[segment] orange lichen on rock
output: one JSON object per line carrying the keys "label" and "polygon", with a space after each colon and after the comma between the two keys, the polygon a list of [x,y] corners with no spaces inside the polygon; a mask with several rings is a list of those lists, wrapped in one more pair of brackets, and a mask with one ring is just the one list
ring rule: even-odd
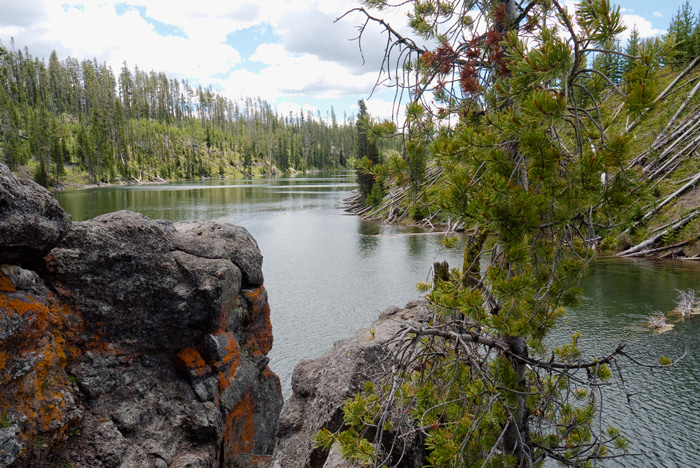
{"label": "orange lichen on rock", "polygon": [[254,447],[255,428],[254,417],[254,400],[250,392],[247,392],[226,416],[224,443],[225,454],[229,459],[233,458],[236,454],[247,453],[251,453]]}
{"label": "orange lichen on rock", "polygon": [[244,345],[247,348],[254,354],[261,354],[267,355],[271,349],[273,344],[273,340],[272,327],[270,317],[270,309],[264,286],[251,291],[242,291],[243,296],[247,301],[249,305],[249,314],[247,318],[246,335],[248,337]]}
{"label": "orange lichen on rock", "polygon": [[187,347],[178,353],[175,358],[175,363],[179,370],[187,373],[193,377],[200,377],[210,373],[211,369],[205,362],[198,350],[192,347]]}
{"label": "orange lichen on rock", "polygon": [[235,338],[230,333],[226,333],[226,344],[224,348],[226,350],[226,354],[222,360],[213,364],[215,368],[220,369],[220,372],[218,373],[219,389],[221,393],[229,387],[237,369],[240,364],[241,354],[239,345]]}
{"label": "orange lichen on rock", "polygon": [[27,330],[32,335],[25,338],[35,338],[44,332],[50,320],[50,311],[46,305],[34,301],[31,297],[23,295],[11,297],[2,293],[0,296],[0,308],[5,316],[20,318],[21,316],[23,322],[29,324]]}
{"label": "orange lichen on rock", "polygon": [[0,292],[12,292],[16,291],[16,290],[15,286],[10,278],[5,275],[0,271]]}
{"label": "orange lichen on rock", "polygon": [[78,348],[73,344],[75,336],[83,326],[80,315],[64,304],[60,303],[55,295],[38,285],[36,297],[16,288],[9,277],[0,275],[0,310],[6,320],[16,324],[7,340],[0,343],[0,392],[3,412],[14,421],[20,421],[20,438],[28,451],[42,450],[44,446],[52,447],[67,439],[70,430],[79,417],[72,392],[72,386],[65,369],[69,360],[79,354]]}
{"label": "orange lichen on rock", "polygon": [[215,365],[218,367],[229,366],[229,364],[233,364],[233,367],[237,367],[238,363],[240,360],[240,347],[237,341],[233,335],[229,333],[225,333],[221,334],[226,338],[226,344],[224,345],[224,349],[226,352],[225,356]]}

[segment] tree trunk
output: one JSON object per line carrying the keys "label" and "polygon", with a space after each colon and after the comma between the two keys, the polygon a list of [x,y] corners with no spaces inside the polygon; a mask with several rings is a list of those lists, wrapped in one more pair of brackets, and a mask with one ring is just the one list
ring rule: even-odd
{"label": "tree trunk", "polygon": [[518,376],[518,387],[512,390],[518,391],[517,402],[517,406],[510,409],[511,415],[504,432],[504,452],[509,455],[515,455],[518,460],[518,467],[522,467],[529,466],[527,462],[532,460],[532,447],[530,437],[528,417],[529,416],[525,399],[527,365],[522,361],[517,358],[528,358],[528,352],[524,337],[507,337],[506,340],[513,355],[509,358]]}

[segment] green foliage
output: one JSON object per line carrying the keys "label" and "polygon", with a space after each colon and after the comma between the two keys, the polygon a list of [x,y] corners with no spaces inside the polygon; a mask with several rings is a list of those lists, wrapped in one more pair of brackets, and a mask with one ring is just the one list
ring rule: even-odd
{"label": "green foliage", "polygon": [[[372,166],[373,174],[413,186],[422,183],[430,160],[443,171],[432,193],[439,208],[469,229],[462,269],[441,268],[432,285],[418,284],[433,310],[430,322],[418,327],[406,326],[385,379],[346,405],[346,428],[322,439],[340,443],[349,456],[356,450],[365,464],[373,461],[361,439],[371,432],[373,442],[382,441],[381,414],[411,414],[412,430],[424,434],[428,466],[535,466],[548,457],[572,466],[592,466],[600,459],[625,453],[629,444],[617,431],[602,429],[598,388],[611,379],[619,350],[601,359],[587,359],[579,345],[581,334],[573,334],[570,342],[549,348],[546,338],[567,307],[581,301],[578,281],[595,254],[597,240],[636,212],[630,208],[638,198],[638,171],[629,170],[630,140],[611,122],[619,115],[630,119],[647,111],[658,94],[658,74],[670,51],[669,41],[641,41],[635,33],[624,60],[617,37],[623,30],[620,11],[607,1],[583,0],[572,16],[552,2],[470,2],[467,10],[456,11],[437,0],[414,0],[408,22],[416,36],[440,40],[434,52],[421,50],[408,39],[397,37],[394,45],[421,55],[399,64],[414,80],[397,84],[412,90],[406,114],[404,159],[388,158],[383,172]],[[516,4],[529,13],[519,25],[512,22]],[[464,12],[472,8],[482,12],[466,21]],[[380,454],[392,444],[383,442],[373,450]],[[474,23],[481,25],[478,33],[471,29]]]}
{"label": "green foliage", "polygon": [[658,74],[662,61],[669,53],[670,44],[657,39],[643,42],[638,49],[641,58],[628,73],[626,82],[627,88],[627,98],[625,102],[626,107],[631,116],[635,117],[650,108],[659,91],[657,86]]}
{"label": "green foliage", "polygon": [[669,366],[672,364],[672,360],[669,357],[665,356],[661,356],[659,359],[659,364],[663,366]]}
{"label": "green foliage", "polygon": [[367,439],[361,436],[370,428],[374,427],[378,412],[380,408],[373,384],[366,383],[363,391],[345,402],[343,408],[344,422],[346,429],[337,433],[332,433],[326,429],[320,430],[315,437],[316,445],[327,450],[337,441],[340,445],[343,458],[362,467],[373,466],[375,458],[375,448]]}
{"label": "green foliage", "polygon": [[454,248],[457,244],[458,240],[458,236],[448,236],[444,238],[443,238],[442,242],[441,242],[443,246],[444,247],[448,249]]}
{"label": "green foliage", "polygon": [[396,125],[392,122],[375,122],[370,118],[364,100],[359,100],[358,105],[360,110],[356,124],[357,154],[356,170],[358,183],[358,189],[367,206],[375,206],[379,205],[384,195],[383,188],[383,181],[393,164],[384,165],[380,149],[381,144],[390,145],[397,140],[392,138],[396,131]]}
{"label": "green foliage", "polygon": [[407,105],[406,114],[407,142],[406,140],[406,164],[411,187],[412,203],[411,207],[412,213],[410,217],[415,220],[423,219],[423,217],[418,206],[418,193],[420,185],[424,180],[425,176],[428,157],[428,146],[433,130],[432,120],[428,117],[423,106],[414,101]]}
{"label": "green foliage", "polygon": [[372,189],[367,198],[366,203],[369,206],[376,206],[380,205],[384,197],[384,193],[381,182],[375,180],[373,184]]}
{"label": "green foliage", "polygon": [[12,420],[8,414],[2,413],[0,416],[0,428],[2,429],[7,428],[12,424]]}
{"label": "green foliage", "polygon": [[624,58],[623,75],[627,75],[634,67],[637,60],[633,58],[629,57],[630,56],[634,57],[639,56],[639,50],[641,41],[639,31],[635,25],[631,31],[629,40],[626,47],[624,51],[628,56]]}
{"label": "green foliage", "polygon": [[668,29],[668,35],[674,42],[674,55],[673,60],[675,64],[682,65],[687,63],[694,57],[700,54],[700,43],[698,43],[698,37],[700,37],[700,17],[696,18],[691,6],[690,2],[686,0],[684,4],[679,7],[676,14],[672,19]]}

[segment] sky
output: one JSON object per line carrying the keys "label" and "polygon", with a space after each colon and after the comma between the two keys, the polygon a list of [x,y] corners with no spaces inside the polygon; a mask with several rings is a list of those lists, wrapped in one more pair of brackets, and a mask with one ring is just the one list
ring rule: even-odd
{"label": "sky", "polygon": [[[125,61],[130,68],[136,66],[147,71],[164,72],[169,78],[186,79],[193,85],[210,86],[234,100],[241,96],[260,97],[276,107],[281,114],[300,110],[318,112],[325,118],[332,106],[339,121],[356,113],[358,99],[366,99],[370,114],[378,118],[390,118],[393,110],[394,92],[380,86],[372,93],[378,74],[385,42],[375,29],[368,28],[361,54],[356,39],[363,18],[360,13],[353,13],[336,22],[346,11],[359,6],[359,0],[256,0],[0,0],[0,40],[6,48],[14,38],[15,48],[27,47],[32,56],[47,59],[54,49],[60,58],[96,59],[109,65],[117,76]],[[635,24],[642,37],[661,36],[684,0],[619,0],[624,20],[631,30]],[[405,32],[405,15],[381,13],[393,27]]]}

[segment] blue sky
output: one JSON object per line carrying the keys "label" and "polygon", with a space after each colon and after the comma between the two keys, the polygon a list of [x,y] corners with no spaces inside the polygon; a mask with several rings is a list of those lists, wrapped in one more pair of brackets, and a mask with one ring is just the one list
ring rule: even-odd
{"label": "blue sky", "polygon": [[[53,49],[62,58],[69,56],[109,63],[117,75],[124,61],[131,67],[164,72],[171,78],[187,79],[194,84],[210,85],[233,99],[242,96],[261,96],[285,114],[291,110],[320,111],[324,117],[333,105],[338,119],[354,114],[358,99],[367,99],[376,79],[384,41],[370,32],[364,45],[365,59],[363,63],[354,38],[361,20],[359,14],[334,23],[344,12],[358,5],[359,0],[324,0],[320,1],[280,0],[254,1],[238,0],[0,0],[0,40],[7,46],[13,37],[17,48],[28,47],[32,55],[47,58]],[[636,25],[643,36],[661,36],[683,0],[639,1],[619,1],[627,26]],[[378,117],[390,117],[394,93],[379,91],[368,102],[369,112]],[[405,16],[389,14],[389,22],[398,28],[405,28]]]}

